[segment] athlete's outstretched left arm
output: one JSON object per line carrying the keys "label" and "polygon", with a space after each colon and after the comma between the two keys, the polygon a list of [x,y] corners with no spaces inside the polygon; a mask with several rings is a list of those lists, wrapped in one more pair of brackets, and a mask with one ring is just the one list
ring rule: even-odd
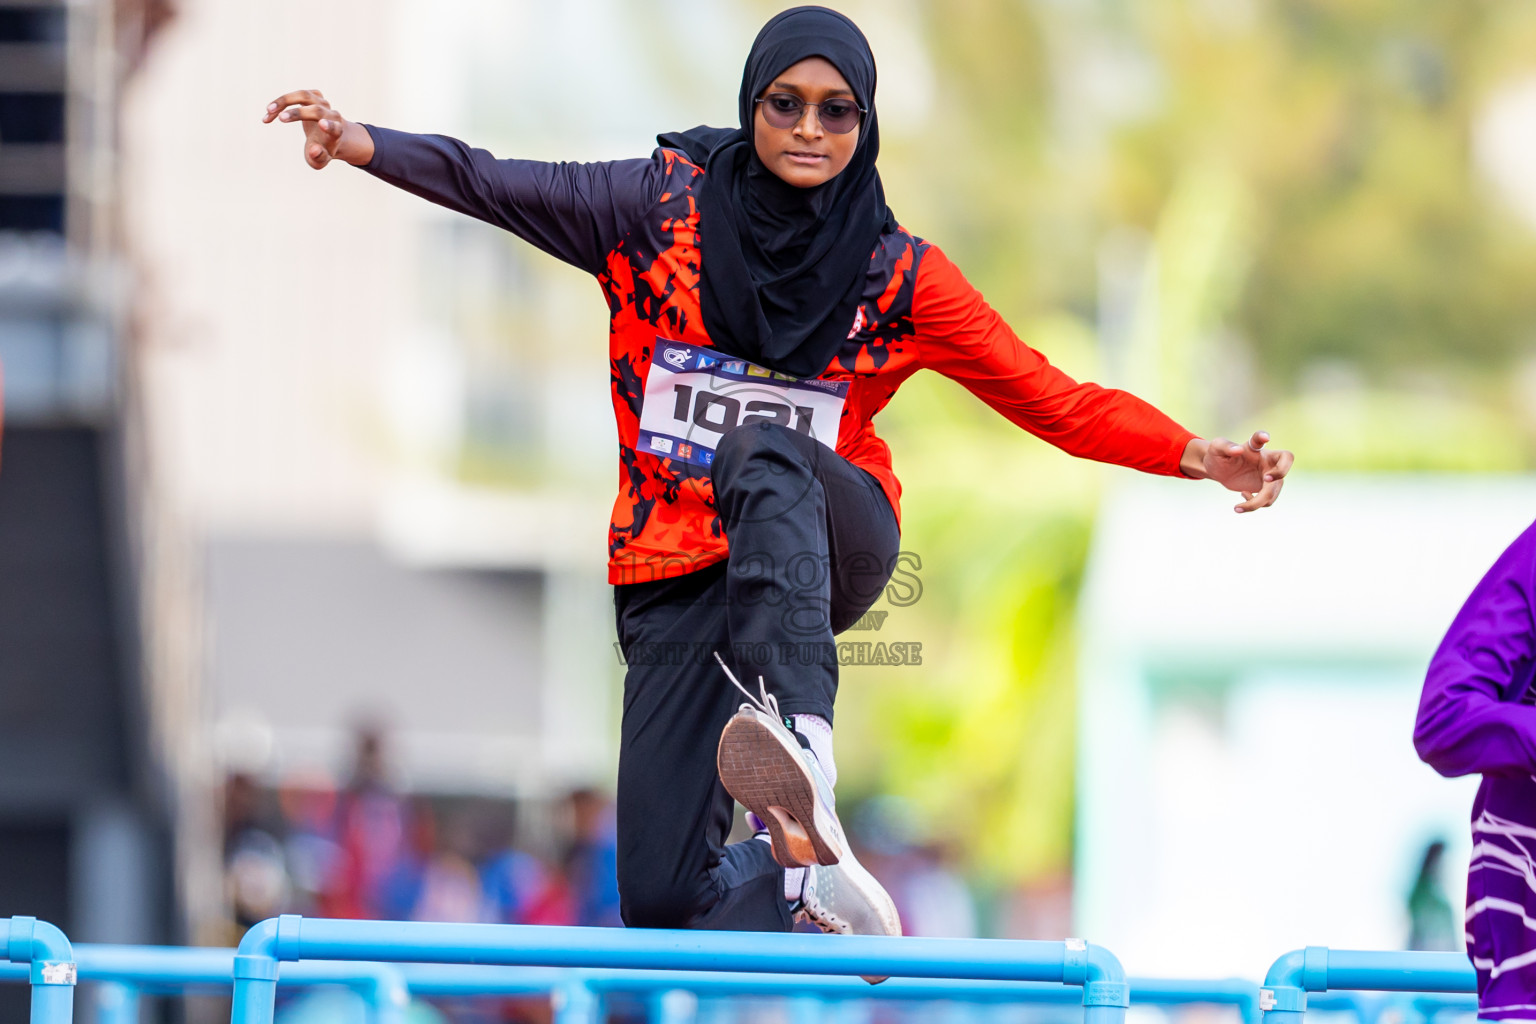
{"label": "athlete's outstretched left arm", "polygon": [[1256,431],[1245,445],[1195,435],[1146,402],[1126,392],[1075,381],[1022,342],[935,245],[924,252],[915,286],[913,313],[923,364],[956,380],[1018,426],[1076,456],[1131,467],[1150,473],[1212,479],[1243,496],[1235,511],[1246,512],[1275,503],[1294,458],[1289,451],[1265,449],[1269,434]]}

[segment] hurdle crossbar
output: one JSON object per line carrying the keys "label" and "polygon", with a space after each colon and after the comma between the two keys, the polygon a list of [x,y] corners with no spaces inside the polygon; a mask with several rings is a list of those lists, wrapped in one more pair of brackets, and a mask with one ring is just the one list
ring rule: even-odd
{"label": "hurdle crossbar", "polygon": [[1301,1024],[1307,1011],[1307,994],[1341,990],[1428,993],[1464,993],[1476,991],[1476,974],[1465,955],[1450,952],[1332,950],[1326,947],[1316,946],[1286,953],[1271,965],[1259,994],[1263,1024]]}
{"label": "hurdle crossbar", "polygon": [[1120,962],[1107,950],[1082,941],[927,939],[874,936],[840,936],[506,925],[449,924],[311,919],[289,914],[253,925],[242,940],[235,958],[232,1024],[272,1024],[279,961],[344,960],[718,972],[749,971],[776,974],[889,975],[898,977],[1052,982],[1081,989],[1085,1024],[1123,1024],[1130,992]]}

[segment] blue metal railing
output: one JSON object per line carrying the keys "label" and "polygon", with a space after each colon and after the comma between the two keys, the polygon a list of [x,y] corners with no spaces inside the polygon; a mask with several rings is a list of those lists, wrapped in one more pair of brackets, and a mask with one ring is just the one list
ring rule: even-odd
{"label": "blue metal railing", "polygon": [[272,1024],[279,961],[307,960],[365,960],[562,967],[834,975],[892,975],[897,977],[1051,982],[1081,988],[1085,1024],[1122,1024],[1130,993],[1119,961],[1108,951],[1082,941],[980,940],[620,929],[331,920],[286,915],[254,925],[243,938],[235,956],[232,1024]]}
{"label": "blue metal railing", "polygon": [[76,968],[74,953],[69,941],[56,926],[30,917],[12,917],[5,920],[7,941],[5,949],[9,962],[27,965],[31,990],[31,1021],[35,1024],[69,1024],[72,1018]]}
{"label": "blue metal railing", "polygon": [[[1071,1005],[1080,1003],[1080,993],[1063,985],[1035,982],[981,981],[922,978],[894,978],[874,988],[857,978],[824,975],[680,971],[576,970],[560,968],[496,968],[407,964],[400,967],[413,996],[531,995],[580,985],[599,998],[615,993],[652,995],[653,1024],[669,1024],[683,1015],[666,1013],[669,994],[685,997],[684,1006],[697,997],[792,997],[821,1005],[866,1000],[883,1002],[959,1002],[969,1004]],[[1245,1024],[1258,1024],[1258,985],[1238,979],[1192,980],[1132,979],[1128,982],[1134,1003],[1165,1005],[1210,1004],[1235,1006]]]}
{"label": "blue metal railing", "polygon": [[[824,1020],[836,1005],[874,999],[882,1003],[942,1001],[970,1005],[1068,1005],[1080,1001],[1076,990],[1050,983],[957,981],[944,979],[893,979],[874,991],[863,981],[839,976],[667,971],[595,970],[349,962],[299,962],[280,966],[280,987],[343,984],[361,995],[372,1024],[395,1019],[408,997],[555,996],[565,1022],[601,1021],[604,1001],[614,993],[646,998],[652,1024],[682,1024],[693,1021],[699,997],[788,997],[801,1011],[795,1019]],[[79,981],[93,983],[97,1024],[137,1024],[140,994],[180,993],[198,988],[228,992],[232,983],[234,949],[75,945]],[[1164,1006],[1202,1004],[1233,1006],[1244,1024],[1259,1024],[1259,985],[1240,979],[1129,979],[1134,1004]],[[1309,998],[1309,1009],[1348,1011],[1359,1024],[1376,1024],[1388,1010],[1411,1010],[1423,1021],[1444,1010],[1473,1012],[1476,1001],[1464,996],[1418,997],[1408,1000],[1341,992]],[[0,981],[27,982],[29,965],[0,962]]]}
{"label": "blue metal railing", "polygon": [[[657,1024],[689,1020],[699,996],[783,996],[791,992],[801,1017],[813,1020],[830,1005],[866,1000],[1060,1005],[1082,1001],[1087,1024],[1121,1024],[1130,993],[1146,1004],[1216,1003],[1235,1006],[1246,1024],[1301,1024],[1310,993],[1336,993],[1311,1000],[1313,1009],[1347,1009],[1363,1024],[1373,1024],[1388,1009],[1411,1010],[1424,1020],[1443,1010],[1472,1011],[1475,1000],[1423,994],[1411,1000],[1363,997],[1357,992],[1468,993],[1475,991],[1476,975],[1462,954],[1447,953],[1342,951],[1310,946],[1277,959],[1262,988],[1241,980],[1126,980],[1114,956],[1086,943],[682,932],[574,928],[274,919],[252,928],[238,950],[71,944],[57,927],[28,917],[0,919],[6,941],[0,979],[31,982],[33,1024],[69,1024],[76,980],[95,982],[97,1014],[102,1024],[135,1022],[140,994],[203,987],[234,991],[234,1024],[271,1022],[275,985],[347,985],[364,997],[372,1024],[398,1024],[411,995],[553,995],[559,1024],[583,1024],[600,1019],[603,1000],[613,993],[649,996]],[[873,988],[851,974],[894,974],[892,980]]]}
{"label": "blue metal railing", "polygon": [[1347,1012],[1360,1024],[1378,1024],[1383,1021],[1427,1023],[1434,1021],[1441,1013],[1476,1014],[1477,998],[1469,994],[1441,994],[1429,995],[1407,992],[1336,991],[1336,992],[1308,994],[1308,1012],[1317,1011]]}
{"label": "blue metal railing", "polygon": [[[227,991],[231,988],[235,951],[228,949],[80,944],[72,946],[74,978],[99,984],[96,1002],[98,1021],[104,1012],[110,1020],[136,1021],[138,996],[143,993],[181,992],[189,988],[205,987]],[[357,962],[285,964],[282,984],[297,986],[344,985],[360,994],[367,1007],[370,1024],[399,1024],[410,996],[399,969],[393,964]],[[12,963],[0,963],[0,980],[31,980],[32,970],[12,957]],[[32,1020],[35,1024],[65,1024],[70,1015],[38,1017],[35,981]]]}
{"label": "blue metal railing", "polygon": [[[1070,1005],[1081,1001],[1077,990],[1048,983],[895,978],[875,989],[856,978],[822,975],[556,968],[306,961],[280,965],[279,985],[345,984],[361,994],[369,1006],[372,1021],[387,1020],[406,997],[543,996],[557,993],[569,1019],[579,1019],[579,1006],[615,993],[651,996],[656,1024],[665,1024],[677,1017],[665,1008],[689,1002],[666,998],[669,993],[691,997],[749,996],[778,997],[788,992],[825,1004],[876,998],[883,1002],[951,1001],[978,1004]],[[201,987],[228,991],[232,983],[234,949],[120,946],[76,944],[79,981],[95,983],[98,1024],[134,1020],[139,994],[177,992]],[[1133,979],[1129,982],[1137,1003],[1158,1005],[1211,1004],[1235,1006],[1245,1024],[1258,1024],[1258,985],[1238,979],[1189,980]],[[0,980],[27,981],[27,965],[0,963]]]}
{"label": "blue metal railing", "polygon": [[1264,1024],[1302,1024],[1307,1007],[1307,993],[1337,990],[1436,993],[1467,993],[1476,991],[1476,974],[1464,954],[1444,952],[1394,952],[1331,950],[1326,947],[1309,947],[1283,955],[1270,967],[1259,996]]}

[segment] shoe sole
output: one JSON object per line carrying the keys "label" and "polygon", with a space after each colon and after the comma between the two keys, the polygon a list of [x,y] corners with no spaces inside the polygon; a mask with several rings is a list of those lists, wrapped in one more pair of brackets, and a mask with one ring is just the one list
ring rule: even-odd
{"label": "shoe sole", "polygon": [[773,856],[782,867],[804,867],[811,864],[834,865],[842,859],[843,849],[833,810],[818,798],[816,785],[798,750],[791,752],[774,732],[747,711],[733,717],[722,732],[717,754],[717,766],[722,783],[733,798],[758,816],[768,828]]}

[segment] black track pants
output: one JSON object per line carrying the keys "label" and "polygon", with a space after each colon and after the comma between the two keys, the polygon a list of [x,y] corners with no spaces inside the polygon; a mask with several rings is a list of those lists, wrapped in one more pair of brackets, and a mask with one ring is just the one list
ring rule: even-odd
{"label": "black track pants", "polygon": [[723,437],[712,468],[714,493],[730,545],[729,561],[673,579],[615,587],[617,632],[627,660],[617,796],[618,870],[622,918],[630,927],[676,927],[784,931],[791,927],[781,868],[773,861],[768,844],[754,840],[725,846],[735,809],[717,774],[715,755],[721,730],[743,700],[711,655],[716,650],[755,694],[760,673],[785,714],[815,713],[831,720],[838,678],[832,637],[858,619],[878,598],[894,567],[900,537],[893,511],[877,481],[818,442],[777,425],[759,424],[736,429]]}

